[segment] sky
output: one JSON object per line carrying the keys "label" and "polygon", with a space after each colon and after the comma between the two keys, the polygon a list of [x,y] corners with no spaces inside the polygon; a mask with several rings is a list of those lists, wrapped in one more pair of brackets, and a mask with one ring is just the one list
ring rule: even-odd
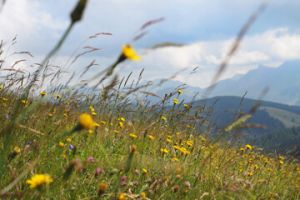
{"label": "sky", "polygon": [[[118,55],[122,46],[131,41],[143,23],[149,20],[164,17],[164,21],[150,27],[147,36],[132,44],[143,59],[139,62],[127,62],[118,68],[118,72],[125,75],[132,71],[136,77],[144,67],[144,80],[167,78],[180,71],[174,79],[199,87],[205,87],[209,85],[213,76],[216,72],[217,67],[225,56],[240,29],[250,16],[263,1],[257,0],[170,0],[90,0],[82,21],[75,26],[62,48],[51,62],[63,66],[74,55],[74,51],[81,52],[83,46],[92,46],[101,50],[82,57],[68,68],[68,72],[80,71],[94,59],[99,65],[93,68],[90,75],[100,71],[114,61]],[[228,69],[221,79],[229,78],[249,71],[263,65],[275,67],[290,59],[300,59],[300,15],[299,10],[300,0],[269,0],[267,9],[258,18],[245,37],[238,52],[230,62]],[[8,0],[0,13],[0,39],[7,43],[17,35],[17,44],[13,47],[15,51],[30,51],[34,56],[31,62],[39,62],[50,51],[66,28],[69,22],[69,14],[77,1],[73,0],[53,0],[49,1],[35,0]],[[185,45],[181,47],[168,47],[149,51],[148,48],[163,42],[172,42]],[[92,40],[85,41],[89,36],[99,32],[110,32],[112,36],[100,36]],[[197,67],[195,74],[190,72]],[[20,68],[27,67],[21,64]]]}

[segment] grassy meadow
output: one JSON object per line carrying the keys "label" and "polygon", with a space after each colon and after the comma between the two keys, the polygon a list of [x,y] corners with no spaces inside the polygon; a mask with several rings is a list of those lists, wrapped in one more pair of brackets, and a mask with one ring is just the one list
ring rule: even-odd
{"label": "grassy meadow", "polygon": [[[157,96],[151,93],[141,92],[148,86],[141,83],[141,74],[138,80],[132,80],[130,76],[124,77],[115,74],[115,69],[123,62],[133,62],[142,59],[131,45],[124,45],[112,65],[92,78],[83,77],[92,65],[87,66],[80,76],[84,81],[76,85],[69,84],[74,75],[62,83],[58,81],[64,68],[53,67],[49,63],[63,44],[75,24],[80,21],[87,1],[80,0],[70,15],[70,23],[60,41],[30,75],[15,69],[18,60],[11,66],[5,59],[5,52],[11,45],[0,44],[0,67],[1,71],[0,96],[0,199],[108,199],[129,200],[210,199],[300,199],[300,164],[296,159],[277,154],[267,155],[262,150],[250,144],[234,145],[219,138],[223,135],[234,134],[253,114],[242,115],[222,130],[213,133],[214,137],[210,135],[212,130],[206,118],[207,114],[203,107],[193,107],[192,102],[183,102],[180,98],[185,89],[179,88],[161,98],[157,104],[150,104],[146,96]],[[101,89],[94,92],[85,92],[86,83],[93,84]],[[146,23],[141,27],[141,31],[162,20],[158,19]],[[142,99],[134,100],[135,93],[143,93]],[[110,34],[108,33],[99,33],[89,38]],[[51,83],[51,87],[43,87],[47,81]],[[22,52],[23,56],[30,56],[30,52]],[[135,39],[142,38],[142,32]],[[236,45],[240,42],[241,38],[237,38]],[[74,58],[79,58],[82,53]]]}

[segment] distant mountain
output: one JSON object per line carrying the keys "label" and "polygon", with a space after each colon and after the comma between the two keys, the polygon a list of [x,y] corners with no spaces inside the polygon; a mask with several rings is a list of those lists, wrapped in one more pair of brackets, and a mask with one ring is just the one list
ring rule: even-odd
{"label": "distant mountain", "polygon": [[[266,128],[246,128],[234,131],[239,135],[240,135],[239,142],[250,143],[261,147],[269,151],[279,151],[284,153],[293,152],[296,156],[300,158],[300,106],[292,106],[266,101],[261,101],[257,110],[253,116],[245,123],[249,125],[261,125]],[[244,98],[229,96],[221,96],[193,102],[193,110],[196,111],[200,107],[206,106],[206,110],[211,110],[210,117],[208,118],[211,124],[218,130],[223,129],[233,122],[240,113],[248,113],[253,107],[257,105],[258,101],[253,99]],[[226,138],[235,137],[232,133],[226,133]]]}
{"label": "distant mountain", "polygon": [[[204,106],[212,109],[211,116],[211,121],[215,124],[218,129],[224,127],[230,123],[236,118],[238,114],[243,113],[248,113],[259,102],[259,106],[253,117],[249,121],[249,123],[260,124],[265,126],[266,128],[265,132],[273,131],[274,129],[278,130],[280,128],[285,129],[287,128],[300,127],[300,106],[293,106],[272,102],[266,101],[262,101],[258,102],[257,100],[251,99],[232,96],[219,96],[221,97],[216,97],[197,101],[193,102],[193,109],[198,109],[199,106]],[[255,132],[262,132],[256,130]]]}
{"label": "distant mountain", "polygon": [[[148,88],[147,87],[147,91],[159,96],[163,98],[165,94],[176,93],[177,89],[182,89],[184,92],[179,96],[179,100],[183,100],[186,102],[194,101],[195,100],[200,99],[200,93],[201,95],[203,91],[202,89],[198,87],[194,87],[175,80],[154,80],[152,84],[153,85]],[[148,98],[152,103],[156,103],[156,102],[161,100],[160,98],[154,97],[149,96]]]}
{"label": "distant mountain", "polygon": [[[284,63],[278,67],[270,67],[262,66],[250,71],[243,75],[238,75],[226,80],[219,81],[210,95],[211,97],[218,96],[236,96],[241,97],[247,92],[246,97],[255,99],[259,97],[265,88],[270,88],[266,95],[265,93],[264,99],[269,101],[292,105],[300,105],[300,60],[292,60]],[[187,102],[201,98],[201,93],[202,95],[206,88],[193,87],[174,80],[167,80],[161,85],[153,84],[157,86],[148,88],[148,91],[152,92],[162,97],[167,93],[174,92],[177,87],[181,87],[185,88],[181,99],[183,99]],[[161,80],[155,80],[154,83],[159,83]],[[196,92],[198,95],[195,99]]]}
{"label": "distant mountain", "polygon": [[292,60],[294,61],[289,61],[276,68],[266,67],[263,66],[249,72],[244,75],[225,80],[219,82],[216,87],[211,94],[211,96],[241,96],[247,91],[247,97],[252,98],[258,98],[264,88],[269,87],[269,90],[264,99],[271,101],[276,102],[293,105],[300,105],[300,60]]}

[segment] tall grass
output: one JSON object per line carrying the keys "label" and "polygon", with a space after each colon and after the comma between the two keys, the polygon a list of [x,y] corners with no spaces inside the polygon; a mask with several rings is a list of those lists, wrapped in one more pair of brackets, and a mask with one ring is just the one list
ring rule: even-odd
{"label": "tall grass", "polygon": [[[124,46],[114,63],[91,78],[87,76],[89,70],[98,63],[94,60],[79,74],[71,73],[64,83],[60,81],[64,70],[68,69],[81,56],[98,50],[91,47],[82,53],[74,54],[73,59],[64,66],[56,67],[51,65],[51,58],[56,54],[75,23],[81,19],[87,1],[79,1],[71,14],[71,22],[62,38],[36,69],[30,74],[15,68],[24,59],[15,61],[12,66],[6,60],[11,44],[15,44],[15,39],[10,43],[0,43],[0,66],[1,74],[0,95],[0,181],[0,197],[6,199],[161,199],[300,199],[300,164],[295,160],[278,155],[270,157],[249,144],[238,147],[229,145],[225,142],[212,138],[211,134],[215,135],[229,134],[251,117],[251,113],[239,117],[222,131],[213,133],[207,118],[208,110],[203,106],[194,107],[193,103],[179,100],[185,89],[178,88],[163,97],[145,90],[151,83],[142,84],[142,69],[137,80],[132,79],[131,73],[126,77],[122,77],[114,72],[120,63],[137,60],[138,56],[134,49],[129,45]],[[145,29],[156,23],[161,22],[163,17],[144,23],[132,41],[140,39],[146,34]],[[242,36],[251,24],[257,14],[256,12],[242,30]],[[110,35],[110,33],[98,33],[89,37],[88,40],[102,35]],[[149,97],[158,98],[158,103],[154,104],[149,101]],[[70,82],[76,78],[81,79],[76,86]],[[44,90],[40,89],[50,82],[51,86]],[[243,37],[238,37],[235,43],[236,46]],[[231,58],[238,47],[234,47],[234,52],[229,53]],[[20,54],[31,56],[28,51]],[[222,70],[228,64],[225,59]],[[34,180],[37,186],[31,185]],[[37,175],[42,178],[37,181]],[[220,76],[221,70],[216,76]]]}

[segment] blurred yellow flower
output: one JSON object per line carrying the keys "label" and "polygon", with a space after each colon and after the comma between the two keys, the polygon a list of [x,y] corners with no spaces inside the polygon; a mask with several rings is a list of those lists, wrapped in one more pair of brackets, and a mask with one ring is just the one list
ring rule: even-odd
{"label": "blurred yellow flower", "polygon": [[193,141],[192,140],[188,140],[187,142],[186,140],[186,144],[190,147],[194,146],[193,145]]}
{"label": "blurred yellow flower", "polygon": [[178,95],[180,95],[184,92],[183,91],[182,89],[178,89],[177,91]]}
{"label": "blurred yellow flower", "polygon": [[33,189],[39,187],[43,185],[47,185],[53,182],[53,180],[51,176],[47,174],[36,174],[34,175],[29,179],[25,182],[31,187],[29,188]]}
{"label": "blurred yellow flower", "polygon": [[92,115],[86,114],[88,113],[84,113],[80,115],[79,120],[79,125],[83,128],[89,130],[93,130],[96,128],[94,127],[98,127],[100,125],[96,123],[91,116]]}
{"label": "blurred yellow flower", "polygon": [[126,194],[124,193],[120,193],[118,197],[118,200],[126,200]]}
{"label": "blurred yellow flower", "polygon": [[124,46],[123,45],[122,51],[122,55],[124,55],[127,59],[135,61],[139,61],[140,59],[140,57],[132,47],[132,46],[128,44]]}
{"label": "blurred yellow flower", "polygon": [[165,154],[169,153],[169,150],[165,148],[161,148],[160,151]]}
{"label": "blurred yellow flower", "polygon": [[168,138],[166,139],[167,143],[172,143],[172,140]]}
{"label": "blurred yellow flower", "polygon": [[25,106],[27,106],[29,103],[29,101],[25,99],[21,100],[21,103]]}
{"label": "blurred yellow flower", "polygon": [[66,145],[62,142],[59,142],[58,146],[62,148]]}
{"label": "blurred yellow flower", "polygon": [[174,98],[173,101],[174,105],[177,105],[179,102],[180,101],[176,98]]}
{"label": "blurred yellow flower", "polygon": [[66,140],[69,144],[70,143],[72,142],[72,138],[71,137],[67,137]]}
{"label": "blurred yellow flower", "polygon": [[144,168],[142,170],[144,174],[147,174],[148,172],[148,170]]}
{"label": "blurred yellow flower", "polygon": [[119,117],[118,120],[124,122],[126,121],[124,117]]}
{"label": "blurred yellow flower", "polygon": [[14,148],[14,152],[17,154],[21,153],[21,151],[20,147],[16,146]]}
{"label": "blurred yellow flower", "polygon": [[245,149],[247,149],[251,151],[252,149],[253,151],[253,147],[249,144],[246,144],[245,147]]}
{"label": "blurred yellow flower", "polygon": [[97,114],[93,106],[91,104],[89,107],[90,111],[93,116],[96,116]]}
{"label": "blurred yellow flower", "polygon": [[187,148],[181,147],[179,150],[182,154],[187,155],[191,154],[189,153],[191,152],[186,149]]}
{"label": "blurred yellow flower", "polygon": [[121,120],[118,124],[120,128],[124,128],[124,122],[122,121]]}
{"label": "blurred yellow flower", "polygon": [[140,195],[141,198],[143,199],[147,199],[147,196],[145,192],[141,192]]}
{"label": "blurred yellow flower", "polygon": [[164,116],[161,116],[161,120],[166,122],[167,120],[168,119]]}
{"label": "blurred yellow flower", "polygon": [[190,109],[190,105],[188,104],[184,104],[184,108],[186,109]]}
{"label": "blurred yellow flower", "polygon": [[152,135],[148,135],[147,137],[151,140],[154,140],[156,138]]}
{"label": "blurred yellow flower", "polygon": [[177,162],[180,160],[176,157],[174,157],[173,156],[172,161]]}
{"label": "blurred yellow flower", "polygon": [[136,139],[138,136],[136,134],[132,133],[129,134],[129,135],[132,139]]}
{"label": "blurred yellow flower", "polygon": [[46,95],[47,93],[45,91],[41,91],[40,94],[42,97]]}

